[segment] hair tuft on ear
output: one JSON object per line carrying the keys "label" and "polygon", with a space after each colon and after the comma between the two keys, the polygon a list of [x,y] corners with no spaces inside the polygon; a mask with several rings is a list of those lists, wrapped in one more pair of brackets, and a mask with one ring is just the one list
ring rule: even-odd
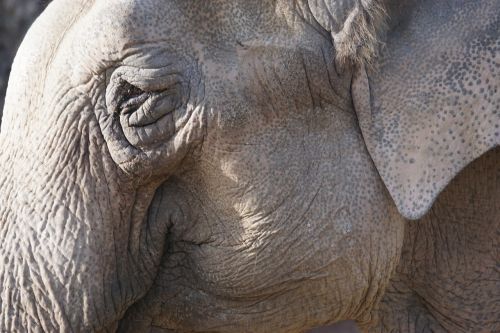
{"label": "hair tuft on ear", "polygon": [[384,4],[385,0],[298,0],[307,2],[310,11],[317,22],[321,26],[330,34],[335,48],[336,56],[336,61],[341,65],[363,65],[367,68],[373,67],[376,58],[383,44],[381,41],[387,28],[388,16]]}
{"label": "hair tuft on ear", "polygon": [[352,9],[348,12],[342,27],[337,33],[332,32],[332,36],[334,41],[337,60],[342,64],[350,63],[355,64],[362,64],[371,67],[382,45],[380,38],[386,29],[387,23],[387,14],[382,4],[378,1],[372,1],[358,0]]}

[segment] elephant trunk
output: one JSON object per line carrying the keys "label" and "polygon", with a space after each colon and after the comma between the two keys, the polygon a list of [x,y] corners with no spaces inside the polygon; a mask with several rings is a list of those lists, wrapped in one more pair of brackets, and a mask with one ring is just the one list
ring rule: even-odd
{"label": "elephant trunk", "polygon": [[[71,113],[57,117],[59,122],[79,124],[75,127],[48,126],[47,132],[35,141],[33,133],[24,142],[12,142],[4,132],[0,139],[0,169],[4,171],[0,183],[0,261],[0,283],[2,287],[0,298],[0,331],[99,331],[113,328],[129,306],[145,294],[154,279],[162,254],[166,223],[154,224],[145,217],[155,189],[154,185],[134,188],[120,179],[114,163],[106,152],[106,146],[99,135],[95,117],[83,112],[71,120]],[[149,228],[158,232],[152,237]]]}

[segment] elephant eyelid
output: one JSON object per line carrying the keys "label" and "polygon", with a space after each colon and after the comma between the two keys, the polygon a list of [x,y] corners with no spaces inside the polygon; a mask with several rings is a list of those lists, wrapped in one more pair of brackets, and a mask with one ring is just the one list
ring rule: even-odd
{"label": "elephant eyelid", "polygon": [[[119,67],[121,68],[110,69],[107,75],[110,79],[106,81],[106,103],[109,113],[113,115],[130,117],[133,113],[140,112],[132,117],[130,121],[137,120],[137,123],[149,122],[148,117],[154,119],[179,107],[179,103],[181,103],[184,87],[183,77],[179,73],[170,71],[166,72],[162,70],[138,70],[137,68]],[[144,118],[144,121],[139,121],[138,118]]]}
{"label": "elephant eyelid", "polygon": [[122,81],[124,91],[123,94],[124,98],[130,99],[135,98],[145,93],[143,90],[131,84],[126,81]]}
{"label": "elephant eyelid", "polygon": [[145,102],[152,94],[143,90],[125,80],[120,80],[118,86],[115,91],[117,99],[116,108],[115,112],[122,113],[126,113],[132,111],[137,108]]}

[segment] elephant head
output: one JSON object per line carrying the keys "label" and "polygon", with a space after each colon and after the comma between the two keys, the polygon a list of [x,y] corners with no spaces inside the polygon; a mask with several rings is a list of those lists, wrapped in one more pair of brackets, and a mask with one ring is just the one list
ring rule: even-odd
{"label": "elephant head", "polygon": [[299,332],[321,325],[351,318],[364,330],[376,323],[378,306],[401,255],[406,219],[424,216],[440,192],[462,168],[499,143],[498,1],[482,0],[473,4],[461,2],[346,0],[187,1],[171,0],[55,0],[29,30],[14,63],[0,135],[0,231],[1,331],[131,331],[228,332]]}

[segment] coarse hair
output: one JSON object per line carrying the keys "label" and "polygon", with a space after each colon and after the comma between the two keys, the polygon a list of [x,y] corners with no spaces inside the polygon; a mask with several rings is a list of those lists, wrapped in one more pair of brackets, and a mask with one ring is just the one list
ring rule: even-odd
{"label": "coarse hair", "polygon": [[381,0],[353,0],[353,5],[351,9],[345,16],[345,20],[342,25],[342,29],[336,33],[332,32],[335,48],[337,61],[342,64],[363,64],[371,68],[382,46],[382,34],[387,30],[387,13]]}

